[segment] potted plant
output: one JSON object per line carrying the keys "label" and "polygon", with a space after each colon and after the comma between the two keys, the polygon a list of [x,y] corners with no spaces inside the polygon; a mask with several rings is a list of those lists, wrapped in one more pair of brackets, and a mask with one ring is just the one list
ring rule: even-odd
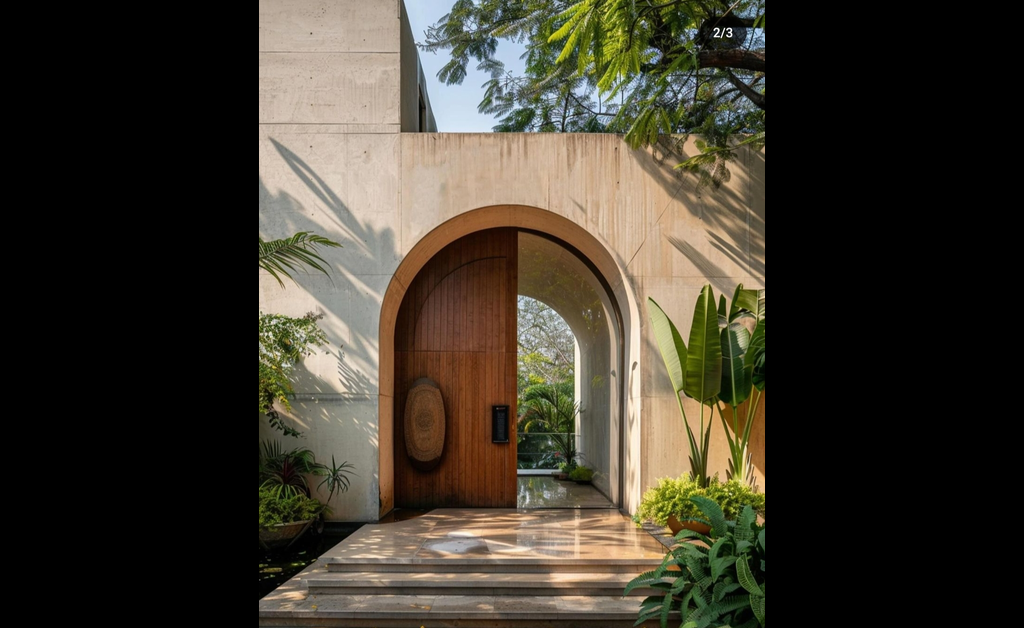
{"label": "potted plant", "polygon": [[[314,454],[310,450],[302,448],[284,452],[279,443],[268,441],[263,443],[259,451],[260,533],[260,545],[266,549],[294,543],[323,515],[330,513],[329,505],[335,494],[349,490],[352,465],[344,461],[339,465],[333,457],[331,467],[316,463]],[[318,488],[326,486],[329,492],[327,503],[323,504],[312,498],[307,479],[310,475],[324,477]]]}
{"label": "potted plant", "polygon": [[592,469],[584,466],[579,466],[569,473],[569,479],[581,485],[587,485],[592,483],[595,473]]}
{"label": "potted plant", "polygon": [[692,529],[705,534],[710,530],[710,523],[706,520],[697,504],[691,500],[695,497],[704,497],[714,500],[726,512],[726,516],[733,519],[739,516],[745,506],[750,506],[763,518],[765,509],[765,495],[754,491],[749,485],[737,479],[722,483],[716,475],[704,488],[691,475],[685,474],[678,479],[666,478],[658,481],[658,485],[645,493],[634,520],[639,525],[648,520],[658,525],[667,526],[677,535],[682,529]]}
{"label": "potted plant", "polygon": [[268,489],[259,489],[259,546],[266,550],[290,546],[298,540],[323,513],[326,507],[318,501],[301,494],[283,497],[278,492]]}

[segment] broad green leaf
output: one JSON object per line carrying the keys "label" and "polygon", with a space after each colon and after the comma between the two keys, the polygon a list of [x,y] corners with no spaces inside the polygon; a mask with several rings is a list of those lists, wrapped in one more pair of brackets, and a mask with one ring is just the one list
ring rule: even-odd
{"label": "broad green leaf", "polygon": [[734,408],[738,407],[749,398],[752,385],[751,381],[752,375],[751,370],[746,367],[744,356],[747,352],[750,340],[750,335],[746,328],[737,323],[731,323],[722,333],[721,343],[723,362],[723,368],[722,389],[720,395],[721,400]]}
{"label": "broad green leaf", "polygon": [[748,593],[759,596],[764,596],[764,593],[759,586],[755,579],[746,559],[737,561],[737,574],[739,582]]}
{"label": "broad green leaf", "polygon": [[750,600],[750,604],[753,611],[758,620],[759,624],[763,627],[765,626],[765,596],[759,596],[751,595]]}
{"label": "broad green leaf", "polygon": [[732,309],[730,315],[730,320],[735,320],[737,316],[742,310],[746,310],[755,320],[760,321],[764,319],[765,313],[765,290],[745,290],[741,284],[737,289],[733,302]]}
{"label": "broad green leaf", "polygon": [[684,389],[685,379],[685,368],[688,352],[686,345],[677,329],[662,309],[654,300],[649,299],[650,313],[654,334],[667,369],[672,386],[677,394]]}
{"label": "broad green leaf", "polygon": [[704,404],[712,405],[722,389],[722,349],[714,293],[711,285],[705,285],[696,305],[686,362],[684,391],[688,396]]}
{"label": "broad green leaf", "polygon": [[761,15],[755,22],[754,27],[756,28],[765,29],[765,15]]}
{"label": "broad green leaf", "polygon": [[765,319],[762,318],[758,324],[750,340],[749,349],[744,357],[744,362],[747,370],[751,372],[752,383],[759,391],[764,391],[766,386],[765,375]]}

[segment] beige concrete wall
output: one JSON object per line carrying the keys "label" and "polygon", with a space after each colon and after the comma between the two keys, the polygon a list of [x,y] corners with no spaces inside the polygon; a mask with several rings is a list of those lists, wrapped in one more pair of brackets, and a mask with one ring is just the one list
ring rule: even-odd
{"label": "beige concrete wall", "polygon": [[296,374],[293,424],[306,434],[300,441],[279,437],[260,417],[260,438],[278,438],[286,447],[309,446],[322,462],[349,460],[356,468],[352,491],[333,502],[335,520],[375,520],[380,499],[378,446],[379,442],[378,337],[381,298],[401,258],[396,246],[400,188],[401,0],[381,2],[326,2],[314,0],[260,0],[259,31],[259,235],[269,239],[284,237],[299,231],[314,231],[344,244],[344,249],[326,251],[331,276],[302,275],[282,289],[272,278],[260,276],[260,310],[296,316],[312,311],[321,313],[330,345],[301,365]]}

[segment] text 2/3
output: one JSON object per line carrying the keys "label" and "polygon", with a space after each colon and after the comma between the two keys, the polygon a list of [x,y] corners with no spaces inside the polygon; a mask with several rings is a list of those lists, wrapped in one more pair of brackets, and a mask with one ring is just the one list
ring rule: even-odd
{"label": "text 2/3", "polygon": [[734,38],[734,32],[733,28],[713,28],[713,38],[720,39],[730,39]]}

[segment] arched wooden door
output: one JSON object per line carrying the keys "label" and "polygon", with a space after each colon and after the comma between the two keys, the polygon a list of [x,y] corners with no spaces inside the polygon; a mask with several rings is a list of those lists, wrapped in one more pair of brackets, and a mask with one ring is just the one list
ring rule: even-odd
{"label": "arched wooden door", "polygon": [[[395,335],[395,414],[394,412],[395,507],[425,509],[446,507],[515,508],[517,499],[517,466],[515,426],[517,387],[517,358],[518,230],[514,229],[493,229],[466,236],[443,249],[421,270],[407,292],[399,312]],[[438,468],[425,472],[414,469],[406,453],[404,422],[406,398],[414,382],[426,376],[439,384],[446,412],[445,448]],[[510,406],[510,443],[492,443],[492,409],[496,405]]]}

